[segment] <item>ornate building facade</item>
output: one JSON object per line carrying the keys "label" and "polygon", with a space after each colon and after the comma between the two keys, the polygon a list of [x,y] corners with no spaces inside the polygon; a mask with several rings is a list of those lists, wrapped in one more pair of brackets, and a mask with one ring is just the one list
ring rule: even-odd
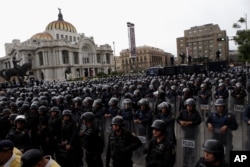
{"label": "ornate building facade", "polygon": [[13,40],[12,43],[6,43],[5,46],[6,56],[1,58],[0,61],[1,69],[8,69],[13,68],[12,61],[14,57],[18,60],[21,59],[20,65],[28,62],[32,64],[32,69],[31,73],[35,79],[50,80],[64,80],[94,76],[100,72],[108,74],[114,70],[114,65],[113,50],[109,44],[105,44],[99,46],[95,44],[93,37],[87,37],[82,33],[77,33],[75,26],[68,22],[64,21],[63,16],[59,8],[58,20],[50,22],[46,27],[45,31],[34,35],[29,39],[23,42],[19,40]]}
{"label": "ornate building facade", "polygon": [[146,70],[146,68],[156,66],[162,66],[162,67],[171,65],[170,64],[170,60],[171,54],[162,50],[162,49],[157,48],[149,46],[139,46],[141,47],[136,47],[136,58],[130,58],[130,53],[129,49],[125,49],[120,52],[120,56],[117,64],[118,65],[117,69],[119,69],[119,72],[126,74],[132,72],[142,72]]}
{"label": "ornate building facade", "polygon": [[216,24],[207,24],[205,25],[192,27],[188,30],[184,30],[184,37],[181,37],[177,38],[177,51],[178,63],[181,63],[181,59],[182,59],[180,55],[183,54],[185,55],[185,63],[187,63],[188,59],[186,57],[191,56],[192,63],[205,63],[208,61],[215,61],[216,59],[216,53],[219,49],[220,54],[219,57],[220,60],[228,60],[229,56],[229,51],[228,38],[225,30],[221,30],[219,26]]}

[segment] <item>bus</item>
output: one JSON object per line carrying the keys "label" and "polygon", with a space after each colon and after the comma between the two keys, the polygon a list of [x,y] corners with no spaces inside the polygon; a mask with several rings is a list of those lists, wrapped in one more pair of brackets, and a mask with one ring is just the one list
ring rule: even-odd
{"label": "bus", "polygon": [[160,76],[164,75],[164,68],[162,67],[150,67],[146,69],[146,76]]}

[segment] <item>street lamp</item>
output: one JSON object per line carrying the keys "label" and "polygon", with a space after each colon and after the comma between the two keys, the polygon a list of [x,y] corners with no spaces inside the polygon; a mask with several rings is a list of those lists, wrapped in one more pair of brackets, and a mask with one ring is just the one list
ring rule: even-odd
{"label": "street lamp", "polygon": [[[242,17],[237,21],[242,24],[245,23],[245,28],[247,31],[247,15],[246,13],[245,18]],[[234,23],[233,26],[233,28],[241,28],[241,25],[237,23]]]}

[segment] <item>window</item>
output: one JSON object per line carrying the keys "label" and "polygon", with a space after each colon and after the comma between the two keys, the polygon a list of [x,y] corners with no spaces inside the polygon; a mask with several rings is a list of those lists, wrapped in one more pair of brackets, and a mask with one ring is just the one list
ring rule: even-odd
{"label": "window", "polygon": [[100,54],[97,54],[97,63],[101,63],[101,59]]}
{"label": "window", "polygon": [[106,63],[109,64],[110,64],[110,54],[108,52],[106,55]]}
{"label": "window", "polygon": [[69,64],[69,58],[68,51],[67,50],[63,50],[62,52],[62,56],[63,64]]}
{"label": "window", "polygon": [[59,39],[59,34],[56,34],[56,39]]}
{"label": "window", "polygon": [[70,40],[69,38],[70,42],[72,42],[72,36],[69,36]]}
{"label": "window", "polygon": [[62,33],[61,35],[61,39],[65,38],[64,37]]}
{"label": "window", "polygon": [[74,35],[73,40],[74,38],[74,43],[76,41],[76,37]]}
{"label": "window", "polygon": [[79,64],[79,59],[78,52],[75,52],[73,53],[74,57],[74,64]]}
{"label": "window", "polygon": [[39,59],[39,65],[42,66],[44,65],[43,54],[44,53],[40,52],[38,53]]}

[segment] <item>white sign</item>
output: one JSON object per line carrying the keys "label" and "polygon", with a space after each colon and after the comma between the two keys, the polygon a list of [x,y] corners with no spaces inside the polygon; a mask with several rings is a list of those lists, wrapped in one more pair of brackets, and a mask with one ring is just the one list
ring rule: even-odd
{"label": "white sign", "polygon": [[193,140],[188,140],[182,139],[182,147],[195,148],[195,141]]}

